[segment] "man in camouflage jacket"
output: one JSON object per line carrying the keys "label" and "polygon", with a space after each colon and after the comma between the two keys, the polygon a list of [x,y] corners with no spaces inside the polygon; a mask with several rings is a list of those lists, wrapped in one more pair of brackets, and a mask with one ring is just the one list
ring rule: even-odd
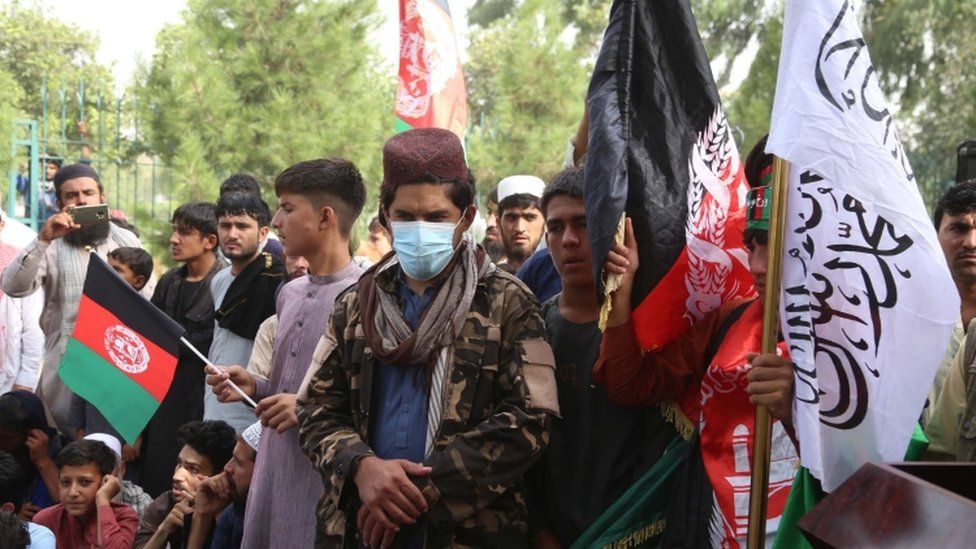
{"label": "man in camouflage jacket", "polygon": [[[548,444],[550,415],[558,414],[553,358],[537,301],[520,281],[494,267],[481,248],[461,237],[474,218],[473,185],[458,139],[446,130],[421,129],[393,136],[384,149],[384,177],[381,202],[394,234],[394,252],[365,274],[359,283],[340,295],[298,400],[301,446],[322,475],[326,492],[318,507],[317,546],[475,546],[514,547],[527,546],[526,510],[522,477]],[[425,409],[419,422],[427,433],[414,431],[412,442],[404,443],[401,431],[394,447],[418,446],[411,459],[389,447],[384,432],[403,427],[391,414],[401,411],[400,393],[389,393],[389,376],[413,367],[421,374]],[[415,220],[455,228],[450,261],[432,276],[410,260],[410,240],[405,234]],[[407,334],[386,318],[402,315],[413,331]],[[423,240],[431,227],[425,225],[416,244],[427,251],[438,247]],[[409,407],[409,399],[401,401],[404,412]]]}

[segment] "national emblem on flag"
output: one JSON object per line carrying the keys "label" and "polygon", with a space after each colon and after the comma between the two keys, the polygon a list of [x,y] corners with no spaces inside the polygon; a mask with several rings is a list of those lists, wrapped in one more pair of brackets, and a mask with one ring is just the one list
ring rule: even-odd
{"label": "national emblem on flag", "polygon": [[75,327],[67,343],[58,374],[68,388],[97,408],[127,442],[133,443],[156,411],[169,389],[175,370],[183,328],[135,291],[110,268],[106,262],[92,253],[89,263]]}
{"label": "national emblem on flag", "polygon": [[396,96],[396,123],[398,131],[422,127],[433,127],[451,130],[463,140],[467,125],[467,97],[454,25],[447,0],[399,0],[400,24],[400,50],[399,75]]}

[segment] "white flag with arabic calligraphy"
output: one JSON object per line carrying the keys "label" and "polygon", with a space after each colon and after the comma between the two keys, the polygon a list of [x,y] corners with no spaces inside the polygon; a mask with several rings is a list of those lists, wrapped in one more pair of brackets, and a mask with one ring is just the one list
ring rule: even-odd
{"label": "white flag with arabic calligraphy", "polygon": [[901,461],[959,313],[958,296],[873,66],[851,0],[788,0],[768,151],[789,161],[790,167],[780,318],[795,366],[794,420],[803,463],[831,492],[867,461]]}

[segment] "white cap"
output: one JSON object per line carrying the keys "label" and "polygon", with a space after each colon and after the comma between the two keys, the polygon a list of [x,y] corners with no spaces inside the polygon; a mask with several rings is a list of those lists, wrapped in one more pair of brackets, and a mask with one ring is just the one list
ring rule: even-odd
{"label": "white cap", "polygon": [[497,188],[498,202],[500,203],[505,199],[510,196],[518,194],[526,194],[541,198],[546,184],[539,177],[528,175],[515,175],[504,178],[500,181]]}
{"label": "white cap", "polygon": [[93,433],[85,436],[84,440],[95,440],[103,443],[111,449],[116,455],[118,460],[121,461],[121,452],[122,446],[118,438],[112,435],[104,433]]}
{"label": "white cap", "polygon": [[259,447],[262,430],[262,426],[260,421],[252,424],[246,428],[241,433],[241,437],[256,453]]}

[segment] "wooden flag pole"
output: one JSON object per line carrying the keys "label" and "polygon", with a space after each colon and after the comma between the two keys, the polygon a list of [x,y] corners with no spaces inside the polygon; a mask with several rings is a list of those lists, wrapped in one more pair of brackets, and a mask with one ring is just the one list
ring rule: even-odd
{"label": "wooden flag pole", "polygon": [[[766,282],[763,306],[763,326],[761,348],[763,354],[775,353],[779,337],[779,301],[780,295],[782,258],[788,188],[789,163],[778,157],[774,157],[774,178],[768,236]],[[750,500],[747,547],[751,549],[760,549],[764,548],[770,461],[772,418],[767,406],[756,406]]]}

